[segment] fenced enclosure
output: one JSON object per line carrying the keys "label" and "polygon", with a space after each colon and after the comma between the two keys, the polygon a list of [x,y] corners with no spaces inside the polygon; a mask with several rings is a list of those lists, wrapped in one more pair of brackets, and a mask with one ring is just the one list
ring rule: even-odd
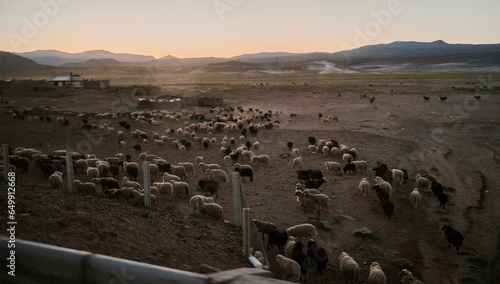
{"label": "fenced enclosure", "polygon": [[[257,229],[253,222],[252,214],[250,209],[250,205],[245,195],[242,185],[239,173],[235,172],[232,174],[233,192],[234,218],[234,224],[243,228],[243,252],[245,257],[257,268],[268,268],[269,264],[265,247],[260,237]],[[74,184],[73,152],[68,152],[65,153],[65,167],[63,170],[67,176],[66,190],[69,194],[77,191]],[[146,160],[142,165],[142,170],[144,182],[144,206],[147,208],[151,207],[151,188],[150,163]],[[4,168],[9,169],[9,155],[8,144],[2,146]],[[262,261],[258,261],[254,256],[257,251],[261,252],[263,256]],[[6,181],[8,170],[4,171]]]}
{"label": "fenced enclosure", "polygon": [[266,249],[259,236],[259,233],[252,220],[249,202],[246,198],[242,185],[239,173],[235,172],[232,175],[233,193],[234,215],[234,224],[243,227],[243,249],[245,257],[250,257],[250,260],[254,266],[259,267],[258,262],[256,266],[256,260],[253,256],[256,251],[260,251],[264,258],[264,263],[261,264],[263,268],[268,268],[269,264],[266,252]]}

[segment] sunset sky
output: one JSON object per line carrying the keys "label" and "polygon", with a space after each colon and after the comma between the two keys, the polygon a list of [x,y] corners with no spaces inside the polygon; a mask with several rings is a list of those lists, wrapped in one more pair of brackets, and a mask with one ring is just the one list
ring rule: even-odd
{"label": "sunset sky", "polygon": [[376,0],[372,1],[362,0],[195,0],[148,0],[144,1],[110,0],[24,0],[20,1],[0,0],[0,51],[23,52],[44,49],[53,49],[72,53],[90,50],[103,49],[118,53],[127,53],[149,55],[159,58],[168,55],[184,58],[189,57],[228,57],[242,54],[264,52],[334,52],[366,45],[399,41],[418,41],[429,42],[441,39],[449,43],[500,43],[500,0],[470,0]]}

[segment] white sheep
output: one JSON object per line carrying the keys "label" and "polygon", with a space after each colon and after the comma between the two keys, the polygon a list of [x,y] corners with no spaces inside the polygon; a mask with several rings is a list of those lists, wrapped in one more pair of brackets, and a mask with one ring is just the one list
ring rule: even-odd
{"label": "white sheep", "polygon": [[311,239],[315,239],[317,235],[317,232],[314,226],[310,224],[300,224],[288,228],[286,231],[289,237],[292,236],[299,239],[299,242],[302,238]]}
{"label": "white sheep", "polygon": [[215,203],[202,203],[198,205],[198,209],[202,215],[203,215],[216,220],[224,220],[223,209],[219,204]]}
{"label": "white sheep", "polygon": [[93,183],[89,182],[83,183],[79,180],[75,180],[73,181],[75,189],[79,192],[89,195],[96,195],[96,185]]}
{"label": "white sheep", "polygon": [[202,195],[195,195],[190,199],[190,203],[193,209],[193,213],[194,213],[199,210],[199,205],[205,203],[214,203],[214,201],[212,197],[206,197]]}
{"label": "white sheep", "polygon": [[414,209],[416,209],[417,208],[420,201],[422,197],[420,193],[418,188],[414,188],[414,189],[410,194],[410,199],[413,205]]}
{"label": "white sheep", "polygon": [[340,271],[344,276],[348,278],[349,283],[359,283],[360,274],[360,270],[359,266],[356,261],[345,252],[342,252],[339,257],[340,267]]}
{"label": "white sheep", "polygon": [[155,139],[154,141],[153,139],[154,144],[159,147],[163,147],[164,145],[164,144],[163,140],[159,139]]}
{"label": "white sheep", "polygon": [[301,268],[299,264],[297,262],[290,258],[288,258],[280,254],[279,253],[276,257],[276,261],[277,263],[283,271],[283,275],[282,278],[286,279],[290,277],[294,279],[294,281],[299,282],[301,275]]}
{"label": "white sheep", "polygon": [[232,162],[232,160],[230,156],[229,155],[225,155],[223,159],[225,164],[228,165],[230,165]]}
{"label": "white sheep", "polygon": [[302,167],[302,156],[300,156],[298,157],[293,159],[293,168],[298,168]]}
{"label": "white sheep", "polygon": [[184,167],[185,169],[186,174],[194,174],[194,170],[195,168],[193,163],[189,162],[181,162],[179,163],[178,164],[178,165]]}
{"label": "white sheep", "polygon": [[179,177],[183,180],[186,180],[187,175],[186,174],[186,169],[182,166],[178,166],[172,165],[171,168],[171,174]]}
{"label": "white sheep", "polygon": [[141,187],[139,183],[135,181],[129,181],[128,177],[123,177],[122,180],[122,187],[133,187],[135,189],[140,189]]}
{"label": "white sheep", "polygon": [[393,181],[394,186],[395,185],[401,185],[403,183],[404,177],[404,172],[398,169],[391,169]]}
{"label": "white sheep", "polygon": [[370,271],[368,279],[368,283],[371,284],[385,284],[386,282],[386,277],[380,266],[377,262],[372,262],[372,263],[370,266]]}
{"label": "white sheep", "polygon": [[317,149],[315,145],[308,145],[308,149],[312,152],[310,153],[315,153]]}
{"label": "white sheep", "polygon": [[253,146],[255,151],[259,150],[260,146],[260,144],[257,140],[256,142],[254,142]]}
{"label": "white sheep", "polygon": [[330,151],[330,154],[334,156],[335,157],[339,157],[341,156],[341,152],[339,148],[337,147],[332,147]]}
{"label": "white sheep", "polygon": [[121,140],[119,142],[121,148],[126,148],[127,144],[125,141]]}
{"label": "white sheep", "polygon": [[245,169],[249,169],[253,170],[252,166],[250,165],[243,165],[239,163],[236,163],[235,166],[236,168]]}
{"label": "white sheep", "polygon": [[154,176],[158,175],[160,171],[159,170],[158,166],[155,164],[149,164],[150,172],[150,176]]}
{"label": "white sheep", "polygon": [[342,157],[342,158],[347,164],[352,163],[353,159],[352,155],[348,154],[349,153],[344,153]]}
{"label": "white sheep", "polygon": [[253,163],[260,164],[264,164],[268,165],[270,162],[270,157],[267,155],[260,155],[258,156],[254,156],[251,158],[251,162]]}
{"label": "white sheep", "polygon": [[56,171],[48,178],[50,185],[51,183],[52,188],[57,189],[63,190],[64,189],[64,185],[62,177],[62,172]]}
{"label": "white sheep", "polygon": [[337,174],[342,175],[343,170],[340,164],[341,163],[336,162],[328,161],[326,163],[325,161],[325,166],[328,171],[331,171]]}
{"label": "white sheep", "polygon": [[321,150],[325,157],[326,156],[329,154],[330,154],[330,148],[327,146],[323,146]]}
{"label": "white sheep", "polygon": [[94,178],[98,178],[99,176],[99,170],[95,167],[88,167],[86,173],[87,171],[87,177],[90,179]]}
{"label": "white sheep", "polygon": [[197,166],[199,166],[202,172],[205,173],[207,169],[221,169],[221,167],[217,164],[206,164],[202,162]]}
{"label": "white sheep", "polygon": [[393,193],[393,189],[392,185],[388,182],[382,179],[381,177],[377,176],[374,180],[376,185],[379,185],[381,189],[382,189],[389,194],[390,197],[392,197]]}
{"label": "white sheep", "polygon": [[416,177],[416,184],[418,188],[425,191],[425,190],[429,188],[429,184],[430,184],[429,180],[427,178],[423,177],[419,174],[417,174]]}
{"label": "white sheep", "polygon": [[228,179],[225,171],[221,169],[213,169],[211,170],[207,170],[206,174],[209,179],[218,183],[218,184],[227,183],[228,181]]}
{"label": "white sheep", "polygon": [[110,165],[109,162],[104,161],[101,161],[97,162],[97,168],[101,177],[107,177],[109,174],[109,169]]}
{"label": "white sheep", "polygon": [[366,172],[366,171],[368,168],[368,163],[366,161],[360,160],[358,161],[353,161],[352,163],[356,165],[356,169],[357,171]]}
{"label": "white sheep", "polygon": [[162,180],[164,182],[179,181],[180,183],[181,179],[181,178],[175,175],[170,174],[167,172],[166,171],[163,175]]}
{"label": "white sheep", "polygon": [[296,243],[295,238],[296,237],[290,236],[288,239],[286,244],[285,245],[284,252],[284,256],[290,258],[292,256],[293,250],[294,247]]}
{"label": "white sheep", "polygon": [[298,148],[294,148],[292,151],[292,153],[295,157],[299,157],[299,149]]}
{"label": "white sheep", "polygon": [[341,154],[344,154],[349,152],[349,148],[345,145],[341,144],[339,145],[340,147]]}
{"label": "white sheep", "polygon": [[310,196],[317,200],[319,204],[320,208],[322,207],[326,208],[328,214],[329,212],[329,203],[330,201],[328,196],[324,194],[318,193],[312,193],[309,189],[305,189],[303,192],[305,196]]}
{"label": "white sheep", "polygon": [[87,170],[88,166],[87,159],[78,159],[74,164],[75,172],[78,172],[78,170],[81,170],[82,174],[83,173]]}
{"label": "white sheep", "polygon": [[203,158],[204,160],[203,156],[197,156],[195,159],[196,164],[199,166],[200,163],[203,162]]}
{"label": "white sheep", "polygon": [[175,181],[172,183],[173,187],[173,196],[188,199],[189,197],[189,184],[185,182],[177,182]]}
{"label": "white sheep", "polygon": [[167,182],[156,182],[152,184],[154,185],[153,186],[157,187],[159,192],[160,196],[158,196],[159,199],[165,197],[169,200],[172,198],[173,190],[173,186],[171,183]]}
{"label": "white sheep", "polygon": [[369,181],[368,183],[367,178],[362,178],[362,179],[359,184],[359,188],[364,198],[371,187]]}
{"label": "white sheep", "polygon": [[[144,206],[144,194],[136,190],[133,190],[132,194],[136,205],[140,205]],[[150,194],[151,205],[153,206],[157,206],[158,205],[158,201],[157,197],[153,194]]]}

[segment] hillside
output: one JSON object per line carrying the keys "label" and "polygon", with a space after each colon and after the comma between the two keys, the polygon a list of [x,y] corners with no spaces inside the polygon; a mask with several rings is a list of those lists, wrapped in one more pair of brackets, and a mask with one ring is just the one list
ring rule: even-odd
{"label": "hillside", "polygon": [[50,69],[50,67],[38,64],[32,60],[8,52],[0,51],[0,70],[4,77],[13,74],[17,74],[22,72],[33,71],[41,71]]}
{"label": "hillside", "polygon": [[88,68],[112,66],[126,66],[161,67],[168,68],[173,72],[187,73],[191,72],[198,73],[271,73],[275,74],[290,73],[317,73],[388,72],[418,72],[473,71],[500,72],[500,44],[450,44],[440,40],[432,42],[407,42],[397,41],[392,43],[364,46],[350,50],[333,53],[321,52],[299,53],[275,52],[265,52],[240,55],[227,58],[218,57],[180,58],[170,55],[157,59],[150,56],[127,54],[118,54],[102,50],[84,52],[72,54],[51,50],[42,50],[18,54],[41,64],[74,68]]}

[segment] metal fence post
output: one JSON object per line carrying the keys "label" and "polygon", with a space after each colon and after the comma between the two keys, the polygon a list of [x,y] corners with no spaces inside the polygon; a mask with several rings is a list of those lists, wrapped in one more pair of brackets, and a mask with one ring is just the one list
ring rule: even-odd
{"label": "metal fence post", "polygon": [[9,149],[8,144],[4,144],[2,145],[3,155],[4,175],[4,179],[7,183],[8,181],[8,174],[10,169],[9,166]]}
{"label": "metal fence post", "polygon": [[237,227],[241,225],[240,215],[241,205],[240,199],[239,180],[239,173],[235,172],[234,171],[232,175],[233,193],[233,197],[234,217],[234,223]]}
{"label": "metal fence post", "polygon": [[144,163],[143,161],[143,167],[144,187],[144,202],[145,208],[149,208],[151,207],[150,188],[150,165],[149,161],[145,161]]}
{"label": "metal fence post", "polygon": [[67,180],[68,192],[71,193],[73,192],[73,179],[74,181],[73,173],[73,169],[72,152],[66,152],[66,164]]}
{"label": "metal fence post", "polygon": [[250,256],[250,209],[248,208],[243,208],[243,245],[244,257],[247,258]]}

